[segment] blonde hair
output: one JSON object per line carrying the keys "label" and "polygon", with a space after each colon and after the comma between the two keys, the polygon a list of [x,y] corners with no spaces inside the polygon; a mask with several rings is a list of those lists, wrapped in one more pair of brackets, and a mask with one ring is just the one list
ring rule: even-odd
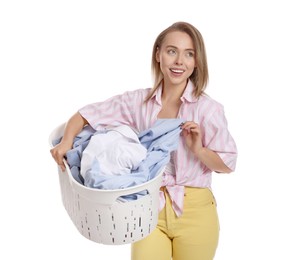
{"label": "blonde hair", "polygon": [[206,51],[202,35],[194,26],[188,23],[184,22],[176,22],[167,28],[159,34],[155,41],[153,46],[151,70],[153,75],[154,83],[153,87],[149,95],[147,96],[146,101],[148,101],[159,86],[163,79],[163,75],[161,71],[160,66],[156,59],[156,53],[158,48],[160,48],[167,34],[174,31],[178,31],[187,33],[191,38],[193,42],[195,51],[195,58],[196,66],[193,72],[189,78],[192,82],[194,86],[193,94],[196,98],[203,94],[208,82],[208,67],[207,62]]}

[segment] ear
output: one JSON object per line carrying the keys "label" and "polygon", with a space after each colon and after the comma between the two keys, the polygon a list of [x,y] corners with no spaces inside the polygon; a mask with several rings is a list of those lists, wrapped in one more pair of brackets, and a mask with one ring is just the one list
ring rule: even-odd
{"label": "ear", "polygon": [[156,52],[156,61],[159,62],[160,62],[160,58],[159,57],[160,52],[159,47],[157,47]]}

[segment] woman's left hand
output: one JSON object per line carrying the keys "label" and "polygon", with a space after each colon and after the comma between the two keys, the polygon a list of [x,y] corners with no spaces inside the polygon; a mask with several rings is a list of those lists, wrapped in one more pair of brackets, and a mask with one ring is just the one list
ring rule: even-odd
{"label": "woman's left hand", "polygon": [[196,154],[203,148],[202,141],[201,131],[199,125],[192,121],[188,121],[184,123],[181,128],[182,130],[182,136],[183,136],[188,147],[194,154]]}

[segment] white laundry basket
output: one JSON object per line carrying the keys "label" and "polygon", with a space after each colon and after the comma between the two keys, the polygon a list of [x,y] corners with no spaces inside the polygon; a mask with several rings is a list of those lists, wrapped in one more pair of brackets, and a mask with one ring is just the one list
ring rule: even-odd
{"label": "white laundry basket", "polygon": [[[81,184],[74,179],[65,160],[66,171],[64,173],[58,166],[58,171],[63,204],[71,219],[78,230],[83,236],[95,242],[110,245],[116,245],[132,243],[142,239],[149,235],[156,227],[158,219],[159,197],[159,191],[162,179],[163,170],[160,171],[155,178],[143,184],[125,189],[109,190],[105,190],[89,188]],[[147,190],[148,194],[136,200],[124,202],[116,201],[121,196],[128,195]],[[62,136],[65,124],[62,124],[53,131],[48,139],[52,147],[52,141]]]}

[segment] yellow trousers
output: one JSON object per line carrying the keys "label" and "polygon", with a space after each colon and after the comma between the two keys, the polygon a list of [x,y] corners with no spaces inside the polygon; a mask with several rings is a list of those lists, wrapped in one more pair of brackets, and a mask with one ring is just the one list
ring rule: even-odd
{"label": "yellow trousers", "polygon": [[211,191],[206,188],[199,188],[185,187],[185,193],[183,215],[178,218],[172,208],[170,198],[165,190],[166,204],[164,208],[160,213],[157,228],[148,236],[142,240],[132,244],[132,260],[213,260],[218,243],[219,233],[219,224],[215,200]]}

